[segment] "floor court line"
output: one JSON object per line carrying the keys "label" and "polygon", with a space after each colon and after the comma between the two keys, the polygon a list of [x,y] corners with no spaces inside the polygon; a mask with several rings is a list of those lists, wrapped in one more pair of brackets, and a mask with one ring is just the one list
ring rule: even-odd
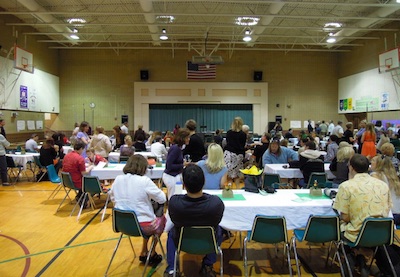
{"label": "floor court line", "polygon": [[[30,255],[29,249],[20,241],[16,239],[6,235],[0,234],[0,236],[4,237],[15,242],[16,244],[20,246],[26,255],[24,256],[28,256],[29,253]],[[21,276],[26,276],[29,270],[31,261],[30,257],[27,257],[25,263],[24,269]]]}
{"label": "floor court line", "polygon": [[[97,213],[78,231],[64,247],[66,247],[70,245],[89,225],[96,217],[101,211],[103,209],[99,209]],[[42,275],[51,265],[64,251],[65,250],[61,250],[35,275],[37,277]]]}

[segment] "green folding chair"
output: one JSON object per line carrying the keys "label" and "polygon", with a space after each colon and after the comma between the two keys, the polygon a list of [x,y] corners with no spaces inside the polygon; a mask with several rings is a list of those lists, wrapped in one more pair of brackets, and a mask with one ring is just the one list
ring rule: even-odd
{"label": "green folding chair", "polygon": [[280,175],[278,174],[269,173],[265,173],[263,176],[263,186],[264,190],[266,187],[272,187],[276,189],[283,188],[291,188],[290,184],[284,183],[281,182]]}
{"label": "green folding chair", "polygon": [[[389,262],[393,275],[393,276],[397,276],[392,262],[387,250],[386,245],[392,245],[394,238],[394,222],[393,218],[374,218],[370,217],[365,219],[360,231],[354,243],[347,240],[343,240],[343,244],[348,246],[352,248],[357,247],[371,248],[375,248],[373,258],[371,259],[370,268],[375,258],[378,247],[382,247]],[[344,255],[349,275],[351,277],[353,276],[351,268],[348,260],[346,255]],[[342,244],[342,251],[345,252],[344,247]]]}
{"label": "green folding chair", "polygon": [[[292,237],[291,244],[293,250],[296,263],[297,272],[298,276],[301,276],[300,266],[297,252],[296,241],[301,242],[305,241],[313,243],[331,243],[328,251],[325,265],[327,265],[331,250],[332,242],[335,246],[335,254],[333,258],[337,257],[339,264],[342,276],[345,276],[344,269],[341,261],[340,254],[339,250],[343,243],[340,237],[340,225],[338,216],[317,216],[311,215],[308,220],[307,224],[305,228],[298,229],[294,229],[294,236]],[[342,254],[345,255],[344,251]]]}
{"label": "green folding chair", "polygon": [[[127,235],[135,258],[136,254],[130,237],[142,237],[148,239],[148,237],[142,233],[139,222],[136,215],[134,211],[127,211],[116,209],[114,208],[112,212],[113,222],[113,230],[117,233],[121,233],[105,273],[106,277],[116,253],[119,247],[123,235]],[[147,256],[144,269],[143,268],[142,276],[145,276],[146,270],[149,262],[150,256],[158,241],[162,252],[163,257],[165,257],[165,253],[161,242],[158,235],[155,234],[151,236],[152,240],[150,249]]]}
{"label": "green folding chair", "polygon": [[[79,189],[76,187],[75,186],[72,180],[70,173],[66,172],[61,172],[61,178],[63,187],[66,194],[65,196],[59,205],[56,212],[57,213],[67,197],[72,201],[73,200],[69,197],[69,193],[72,191],[75,191],[76,195],[78,193]],[[81,195],[81,196],[77,203],[78,204],[83,195]],[[71,214],[69,215],[72,215],[72,211]]]}
{"label": "green folding chair", "polygon": [[62,188],[63,187],[62,185],[61,178],[59,177],[53,164],[46,166],[46,169],[48,173],[49,179],[52,183],[57,185],[53,191],[50,195],[47,200],[48,200],[52,197],[53,199]]}
{"label": "green folding chair", "polygon": [[309,188],[313,186],[315,181],[319,182],[318,183],[318,187],[321,188],[329,187],[329,183],[331,188],[332,184],[333,183],[328,182],[327,184],[327,174],[324,172],[312,172],[309,179],[307,186],[307,188]]}
{"label": "green folding chair", "polygon": [[269,244],[284,243],[284,255],[286,255],[289,271],[290,276],[294,276],[292,274],[291,260],[290,257],[289,242],[287,234],[286,219],[282,216],[272,216],[258,215],[254,218],[252,230],[248,231],[247,235],[244,239],[243,245],[244,251],[243,259],[245,276],[248,277],[248,267],[247,248],[248,242],[252,241],[262,243]]}
{"label": "green folding chair", "polygon": [[[108,203],[110,199],[110,195],[109,195],[108,191],[103,191],[102,186],[101,188],[100,182],[97,176],[83,176],[82,180],[82,184],[83,198],[82,203],[85,203],[86,197],[88,197],[90,205],[93,211],[96,207],[94,200],[92,196],[97,194],[101,196],[101,194],[106,194],[107,196],[105,204],[103,208],[102,216],[101,218],[101,222],[103,221]],[[80,210],[77,217],[77,221],[79,221],[80,216],[82,212],[83,208],[84,205],[81,205]]]}
{"label": "green folding chair", "polygon": [[193,226],[189,227],[181,227],[179,239],[178,246],[175,252],[174,265],[174,277],[176,276],[177,269],[177,265],[181,251],[191,254],[200,255],[204,255],[212,253],[215,253],[220,256],[220,276],[223,276],[223,253],[221,249],[218,245],[214,228],[211,226]]}

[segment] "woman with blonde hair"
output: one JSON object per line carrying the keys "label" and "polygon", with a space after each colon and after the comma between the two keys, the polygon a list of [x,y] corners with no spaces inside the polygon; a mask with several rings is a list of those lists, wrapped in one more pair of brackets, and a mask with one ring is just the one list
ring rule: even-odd
{"label": "woman with blonde hair", "polygon": [[331,171],[335,176],[335,177],[332,181],[333,185],[331,185],[335,188],[339,187],[339,185],[343,182],[348,180],[349,169],[348,168],[348,163],[349,161],[355,153],[355,152],[352,146],[348,143],[344,141],[342,141],[339,145],[338,151],[336,156],[332,161],[330,165],[330,169]]}
{"label": "woman with blonde hair", "polygon": [[133,145],[133,141],[131,136],[130,135],[126,135],[124,139],[125,144],[120,146],[120,156],[125,156],[129,157],[133,155],[134,155],[135,151],[135,147]]}
{"label": "woman with blonde hair", "polygon": [[394,166],[397,173],[399,176],[399,166],[400,162],[399,159],[394,156],[395,154],[395,148],[393,144],[389,142],[388,143],[384,143],[381,147],[380,150],[383,155],[387,156],[391,159],[393,166]]}
{"label": "woman with blonde hair", "polygon": [[365,131],[362,135],[361,140],[362,145],[361,154],[365,156],[369,159],[370,159],[375,156],[376,156],[376,135],[374,127],[375,126],[371,123],[367,123]]}
{"label": "woman with blonde hair", "polygon": [[371,176],[383,181],[388,184],[391,194],[392,203],[393,203],[392,211],[395,222],[396,225],[400,223],[400,182],[399,178],[393,165],[390,157],[383,155],[379,155],[372,158],[371,163],[371,170],[372,168]]}
{"label": "woman with blonde hair", "polygon": [[112,149],[111,143],[109,138],[108,136],[104,134],[104,128],[101,126],[97,126],[95,130],[95,134],[92,138],[91,145],[90,143],[90,148],[93,148],[96,155],[99,155],[105,158],[107,158],[109,153]]}
{"label": "woman with blonde hair", "polygon": [[243,166],[243,161],[245,153],[245,147],[247,138],[245,133],[242,131],[243,121],[241,117],[235,117],[231,125],[231,130],[228,131],[226,135],[226,143],[224,154],[224,159],[228,169],[228,179],[234,181],[238,187],[239,181],[239,173]]}
{"label": "woman with blonde hair", "polygon": [[218,189],[223,188],[227,180],[227,168],[224,160],[224,156],[223,151],[221,146],[215,143],[211,143],[208,147],[207,152],[207,160],[201,160],[196,164],[203,170],[205,177],[205,184],[203,189]]}

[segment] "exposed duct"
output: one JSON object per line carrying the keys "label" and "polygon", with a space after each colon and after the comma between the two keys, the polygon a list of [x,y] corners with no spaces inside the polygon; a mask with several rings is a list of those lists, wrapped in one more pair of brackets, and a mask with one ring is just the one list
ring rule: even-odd
{"label": "exposed duct", "polygon": [[[256,42],[258,38],[258,35],[260,35],[265,31],[266,27],[263,27],[270,24],[274,18],[274,16],[269,15],[267,16],[262,16],[260,21],[260,25],[262,26],[258,26],[254,27],[253,35],[252,37],[252,41],[248,43],[248,46],[254,46],[254,42]],[[276,3],[272,3],[269,7],[269,13],[272,14],[278,14],[285,4],[285,3],[279,1]]]}
{"label": "exposed duct", "polygon": [[[146,23],[150,24],[154,24],[156,22],[156,18],[154,14],[153,12],[152,14],[153,8],[153,4],[152,0],[140,0],[139,2],[141,7],[144,12],[144,16]],[[158,26],[154,25],[149,25],[147,26],[151,34],[152,39],[153,41],[153,45],[161,45],[159,39],[159,30]]]}
{"label": "exposed duct", "polygon": [[[400,5],[395,6],[379,8],[379,9],[368,15],[368,16],[373,17],[382,17],[382,21],[387,16],[399,10],[400,9]],[[333,37],[337,37],[336,42],[343,40],[346,36],[350,36],[354,35],[358,31],[354,29],[348,29],[344,30],[341,30],[334,34]],[[361,20],[357,23],[357,27],[364,28],[366,28],[374,24],[379,21],[381,20],[378,19],[364,19],[362,20]],[[396,0],[393,0],[388,3],[391,4],[397,4]],[[336,44],[334,43],[328,45],[328,48],[332,47]]]}
{"label": "exposed duct", "polygon": [[[47,11],[34,0],[17,0],[19,3],[29,10],[33,12],[43,12]],[[33,13],[34,17],[44,22],[45,23],[58,23],[58,20],[51,15],[49,14],[43,14],[41,13],[37,14]],[[62,33],[73,33],[73,32],[69,27],[51,24],[49,26],[55,30],[56,31]],[[65,37],[69,40],[75,44],[77,42],[68,35],[62,35]]]}

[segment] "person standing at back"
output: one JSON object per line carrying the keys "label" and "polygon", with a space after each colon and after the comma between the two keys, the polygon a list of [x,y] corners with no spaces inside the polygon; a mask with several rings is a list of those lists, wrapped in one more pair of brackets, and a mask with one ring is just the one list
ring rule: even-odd
{"label": "person standing at back", "polygon": [[126,134],[124,135],[128,135],[129,133],[128,125],[129,127],[128,121],[124,121],[120,128],[121,129],[121,133]]}
{"label": "person standing at back", "polygon": [[99,155],[105,158],[107,158],[112,149],[112,146],[110,140],[108,136],[104,134],[104,128],[101,126],[97,126],[96,129],[95,134],[92,138],[91,142],[90,147],[94,149],[96,155]]}
{"label": "person standing at back", "polygon": [[328,135],[332,135],[333,133],[332,132],[335,126],[332,119],[331,121],[330,119],[330,124],[329,122],[327,133],[328,131]]}
{"label": "person standing at back", "polygon": [[196,121],[192,119],[188,119],[190,120],[187,120],[185,126],[190,132],[190,140],[188,145],[184,148],[183,152],[183,156],[190,155],[190,160],[193,162],[197,162],[203,158],[203,157],[206,153],[203,139],[198,135],[196,133]]}
{"label": "person standing at back", "polygon": [[224,159],[228,169],[228,182],[233,181],[236,185],[237,188],[240,182],[239,177],[239,173],[243,166],[243,161],[245,153],[246,139],[247,139],[246,134],[242,131],[243,121],[241,117],[235,117],[231,125],[231,129],[227,132],[226,137],[226,143],[224,154]]}
{"label": "person standing at back", "polygon": [[4,136],[5,139],[6,137],[6,133],[4,128],[5,122],[5,120],[4,119],[0,119],[0,134]]}
{"label": "person standing at back", "polygon": [[361,154],[365,156],[369,159],[375,156],[376,154],[376,135],[373,123],[367,123],[365,132],[362,135],[361,139],[362,145]]}
{"label": "person standing at back", "polygon": [[328,127],[324,120],[323,119],[320,125],[319,124],[320,129],[320,133],[323,137],[327,135],[328,129]]}
{"label": "person standing at back", "polygon": [[[183,171],[183,184],[188,194],[180,194],[172,196],[168,205],[168,212],[174,227],[168,232],[167,247],[167,267],[164,273],[164,277],[169,277],[173,276],[174,259],[179,237],[181,227],[194,226],[211,226],[215,229],[218,244],[222,242],[221,227],[219,226],[224,210],[224,204],[218,196],[203,193],[203,187],[205,182],[205,178],[202,169],[198,166],[194,164],[189,164]],[[200,273],[202,276],[215,277],[216,275],[212,268],[217,258],[215,253],[209,253],[203,258]],[[176,276],[183,276],[178,271]]]}
{"label": "person standing at back", "polygon": [[10,142],[8,142],[6,138],[1,134],[0,135],[0,173],[3,187],[4,186],[10,186],[10,184],[8,182],[7,166],[6,153],[6,148],[10,146]]}

